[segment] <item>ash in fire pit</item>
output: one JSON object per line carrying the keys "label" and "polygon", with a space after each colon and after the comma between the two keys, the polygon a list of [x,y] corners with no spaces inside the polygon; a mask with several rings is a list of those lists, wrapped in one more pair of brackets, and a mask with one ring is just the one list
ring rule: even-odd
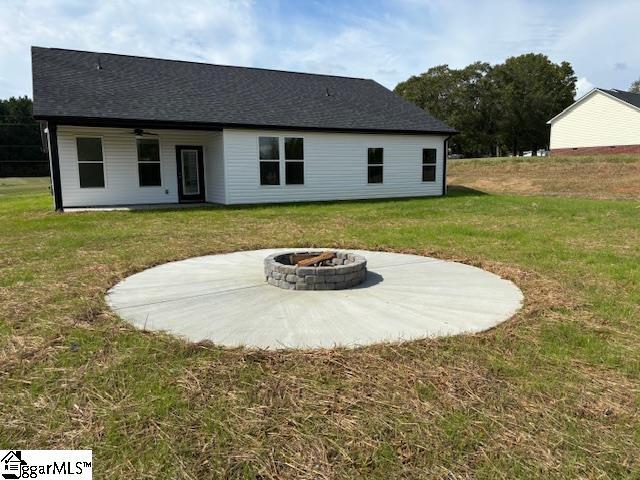
{"label": "ash in fire pit", "polygon": [[365,280],[367,274],[366,259],[362,256],[347,252],[333,251],[309,251],[307,252],[288,252],[269,255],[264,261],[266,281],[270,284],[284,289],[299,290],[337,290],[349,288],[359,284]]}

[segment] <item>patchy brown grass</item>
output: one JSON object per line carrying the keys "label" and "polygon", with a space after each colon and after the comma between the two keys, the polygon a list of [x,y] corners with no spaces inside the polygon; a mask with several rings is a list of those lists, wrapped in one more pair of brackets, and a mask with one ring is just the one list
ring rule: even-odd
{"label": "patchy brown grass", "polygon": [[564,157],[514,159],[497,159],[449,161],[449,183],[492,193],[510,193],[522,195],[539,195],[574,196],[601,199],[640,199],[640,155],[623,155],[619,156]]}
{"label": "patchy brown grass", "polygon": [[[124,212],[57,215],[49,211],[49,197],[11,196],[0,208],[0,448],[93,448],[96,478],[240,478],[255,479],[312,478],[636,478],[640,473],[640,370],[638,202],[482,195],[454,190],[449,198],[128,213]],[[208,253],[286,245],[315,245],[399,251],[456,260],[482,267],[514,281],[525,292],[525,306],[514,318],[483,334],[374,346],[353,350],[267,352],[187,343],[165,335],[138,331],[121,322],[105,305],[104,292],[120,279],[155,264]]]}

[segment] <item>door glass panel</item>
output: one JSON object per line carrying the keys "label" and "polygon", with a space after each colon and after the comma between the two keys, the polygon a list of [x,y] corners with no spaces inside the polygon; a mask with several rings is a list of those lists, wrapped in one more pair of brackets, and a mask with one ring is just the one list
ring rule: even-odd
{"label": "door glass panel", "polygon": [[182,150],[182,187],[184,195],[195,195],[199,194],[199,182],[198,159],[197,151],[193,150]]}

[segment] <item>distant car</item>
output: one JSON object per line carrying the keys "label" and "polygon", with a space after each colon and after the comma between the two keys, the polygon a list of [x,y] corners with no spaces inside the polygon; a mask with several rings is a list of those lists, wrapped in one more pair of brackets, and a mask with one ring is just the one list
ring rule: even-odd
{"label": "distant car", "polygon": [[460,159],[464,158],[464,155],[460,154],[452,153],[454,154],[449,154],[448,157],[450,159]]}
{"label": "distant car", "polygon": [[[537,150],[537,156],[548,156],[548,151],[544,149],[541,149]],[[529,157],[533,156],[532,153],[532,151],[524,151],[522,154],[523,157]]]}

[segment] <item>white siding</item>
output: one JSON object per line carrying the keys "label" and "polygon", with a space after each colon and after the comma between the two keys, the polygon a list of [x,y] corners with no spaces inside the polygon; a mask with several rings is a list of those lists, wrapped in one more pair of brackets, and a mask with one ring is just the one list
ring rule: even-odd
{"label": "white siding", "polygon": [[620,145],[633,145],[640,144],[640,110],[598,91],[596,91],[553,121],[551,127],[550,149]]}
{"label": "white siding", "polygon": [[[220,132],[210,132],[167,130],[145,130],[157,134],[160,142],[161,174],[162,185],[158,187],[140,187],[138,181],[136,140],[131,129],[86,127],[58,126],[58,137],[63,207],[169,203],[178,202],[177,189],[177,174],[175,145],[199,145],[204,147],[205,163],[205,177],[210,176],[209,167],[217,164],[209,160],[208,151],[212,143],[212,136],[222,137]],[[79,181],[76,141],[76,136],[98,136],[102,138],[105,178],[105,188],[80,188]],[[207,198],[217,197],[214,192],[208,192],[211,187],[206,185]]]}
{"label": "white siding", "polygon": [[211,133],[208,141],[205,156],[206,197],[206,201],[223,204],[226,202],[224,167],[223,136],[222,132]]}
{"label": "white siding", "polygon": [[[225,175],[228,204],[346,199],[376,198],[442,195],[442,189],[444,136],[430,135],[349,134],[345,133],[261,131],[255,130],[225,129],[223,133],[224,141]],[[280,137],[291,136],[304,138],[304,163],[305,185],[284,185],[284,151],[281,151],[281,186],[261,186],[259,178],[258,136],[273,136]],[[384,184],[367,184],[367,151],[369,147],[384,147]],[[436,148],[437,155],[436,182],[422,182],[422,148]]]}

